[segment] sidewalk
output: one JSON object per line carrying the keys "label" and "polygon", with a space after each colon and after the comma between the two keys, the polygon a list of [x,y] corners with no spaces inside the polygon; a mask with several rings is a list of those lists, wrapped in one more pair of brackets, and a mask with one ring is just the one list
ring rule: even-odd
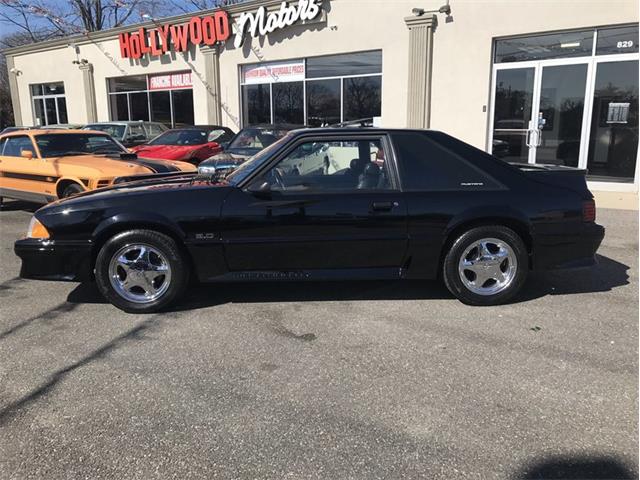
{"label": "sidewalk", "polygon": [[597,208],[606,208],[630,210],[638,210],[638,193],[634,192],[623,192],[601,191],[592,191],[595,198]]}

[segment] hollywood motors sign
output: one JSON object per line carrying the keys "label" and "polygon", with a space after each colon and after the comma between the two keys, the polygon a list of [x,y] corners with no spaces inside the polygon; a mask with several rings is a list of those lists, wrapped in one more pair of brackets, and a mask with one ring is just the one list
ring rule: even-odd
{"label": "hollywood motors sign", "polygon": [[[165,54],[169,51],[184,52],[192,45],[212,45],[225,42],[231,37],[230,19],[227,11],[219,10],[211,15],[203,16],[194,16],[186,23],[178,25],[162,24],[155,28],[149,29],[142,27],[136,31],[123,33],[119,35],[120,52],[122,57],[138,59],[145,55],[156,56]],[[253,37],[263,36],[276,31],[293,25],[299,21],[307,21],[315,19],[321,12],[321,0],[298,0],[296,4],[283,1],[278,9],[268,13],[263,5],[253,12],[242,12],[233,23],[234,45],[237,49],[243,45],[245,37],[249,34]]]}

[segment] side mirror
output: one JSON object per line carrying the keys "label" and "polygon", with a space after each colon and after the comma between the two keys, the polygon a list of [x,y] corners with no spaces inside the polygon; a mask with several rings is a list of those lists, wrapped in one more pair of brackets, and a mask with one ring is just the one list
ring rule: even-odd
{"label": "side mirror", "polygon": [[32,159],[34,155],[33,152],[34,151],[22,149],[21,152],[21,157],[28,159]]}
{"label": "side mirror", "polygon": [[269,182],[263,180],[259,180],[248,187],[247,191],[253,195],[259,198],[270,198],[272,193],[271,188]]}

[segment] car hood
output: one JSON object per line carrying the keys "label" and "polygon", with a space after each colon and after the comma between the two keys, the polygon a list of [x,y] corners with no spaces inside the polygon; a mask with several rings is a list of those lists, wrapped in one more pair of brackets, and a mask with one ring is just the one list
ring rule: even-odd
{"label": "car hood", "polygon": [[195,151],[202,147],[204,145],[192,145],[188,146],[174,145],[141,145],[130,149],[139,154],[149,158],[180,160],[187,159]]}
{"label": "car hood", "polygon": [[224,182],[215,183],[208,180],[199,180],[195,173],[187,173],[183,175],[153,179],[148,179],[123,183],[101,189],[83,192],[68,198],[59,200],[51,203],[41,210],[58,207],[71,208],[92,203],[99,203],[102,207],[111,202],[120,204],[129,202],[132,196],[145,195],[157,195],[165,198],[158,198],[159,203],[165,202],[167,195],[195,190],[218,188],[232,188],[228,183]]}
{"label": "car hood", "polygon": [[136,160],[122,160],[105,156],[85,155],[79,155],[75,156],[66,156],[48,159],[55,166],[68,166],[73,167],[75,172],[79,175],[87,175],[96,174],[104,176],[121,176],[139,174],[147,174],[151,172],[151,169],[147,167],[142,163]]}
{"label": "car hood", "polygon": [[70,166],[74,167],[74,172],[82,171],[86,174],[93,173],[97,173],[102,176],[113,177],[134,175],[136,174],[165,173],[177,171],[194,171],[197,169],[191,164],[186,162],[141,158],[132,158],[122,159],[117,156],[101,155],[79,155],[75,156],[66,156],[55,158],[49,160],[55,165],[66,166]]}
{"label": "car hood", "polygon": [[[221,163],[231,163],[240,164],[244,162],[252,156],[256,154],[256,150],[246,149],[235,149],[231,150],[227,150],[218,154],[214,155],[210,157],[206,160],[206,165],[217,165]],[[199,165],[203,166],[204,162]]]}

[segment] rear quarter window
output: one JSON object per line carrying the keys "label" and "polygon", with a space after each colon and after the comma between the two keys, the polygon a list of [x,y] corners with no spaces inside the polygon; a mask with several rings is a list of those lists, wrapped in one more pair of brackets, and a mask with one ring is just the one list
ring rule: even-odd
{"label": "rear quarter window", "polygon": [[398,157],[399,169],[403,190],[412,191],[432,191],[455,190],[463,191],[476,190],[494,190],[503,188],[500,183],[473,163],[430,138],[428,132],[397,132],[392,135],[395,150]]}

